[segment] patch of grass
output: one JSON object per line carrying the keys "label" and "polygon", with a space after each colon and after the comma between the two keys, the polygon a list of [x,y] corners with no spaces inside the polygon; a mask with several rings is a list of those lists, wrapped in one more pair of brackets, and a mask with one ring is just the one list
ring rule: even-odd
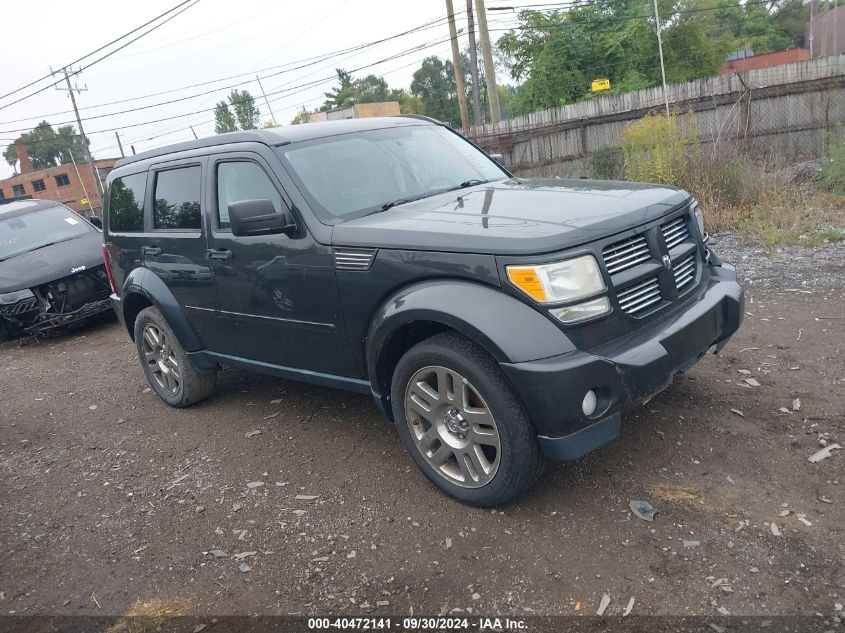
{"label": "patch of grass", "polygon": [[120,620],[109,628],[105,633],[145,633],[156,630],[161,624],[170,619],[181,617],[188,613],[188,603],[181,599],[160,599],[156,598],[145,602],[138,600],[128,612],[122,616]]}
{"label": "patch of grass", "polygon": [[704,502],[698,489],[693,486],[682,486],[662,483],[652,487],[651,492],[654,499],[664,502],[699,510],[704,507]]}
{"label": "patch of grass", "polygon": [[757,218],[751,220],[743,221],[740,225],[740,232],[750,239],[761,242],[770,247],[775,247],[789,245],[803,245],[817,247],[845,240],[845,231],[830,227],[816,228],[807,226],[790,228],[779,228]]}

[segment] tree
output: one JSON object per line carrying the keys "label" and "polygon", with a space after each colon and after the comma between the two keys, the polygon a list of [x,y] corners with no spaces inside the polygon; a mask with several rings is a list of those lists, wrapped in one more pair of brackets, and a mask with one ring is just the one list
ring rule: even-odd
{"label": "tree", "polygon": [[250,130],[257,129],[260,116],[260,112],[255,105],[255,101],[252,95],[246,90],[241,90],[233,89],[228,98],[233,110],[239,126],[241,130]]}
{"label": "tree", "polygon": [[[47,121],[43,121],[30,131],[22,134],[19,138],[24,144],[34,169],[43,169],[72,162],[74,160],[81,160],[85,152],[85,143],[72,125],[60,126],[57,132]],[[8,164],[14,167],[19,159],[15,147],[11,144],[3,153],[4,158]]]}
{"label": "tree", "polygon": [[3,153],[3,157],[6,161],[13,169],[16,174],[16,167],[18,159],[16,148],[13,144],[10,144]]}
{"label": "tree", "polygon": [[405,114],[425,114],[425,107],[421,97],[417,96],[402,88],[391,90],[387,100],[390,101],[398,101],[400,108],[400,113]]}
{"label": "tree", "polygon": [[340,85],[325,94],[326,100],[319,110],[326,111],[338,108],[349,107],[355,103],[354,87],[352,78],[350,73],[337,67],[336,72]]}
{"label": "tree", "polygon": [[304,109],[298,112],[291,121],[291,124],[294,125],[306,123],[310,122],[310,117],[312,113]]}
{"label": "tree", "polygon": [[233,115],[226,101],[219,101],[214,108],[215,124],[215,133],[220,134],[236,131],[238,129]]}
{"label": "tree", "polygon": [[[648,0],[606,0],[601,2],[576,3],[567,10],[545,11],[522,11],[518,17],[520,25],[500,38],[498,45],[499,58],[507,64],[512,77],[520,83],[513,98],[511,115],[554,107],[592,97],[590,86],[593,79],[608,78],[614,93],[659,85],[661,77],[652,2]],[[657,0],[661,16],[664,57],[668,82],[683,82],[715,74],[729,52],[748,47],[758,54],[785,49],[794,43],[806,25],[801,0],[772,0],[772,10],[758,3],[738,3],[734,0]]]}
{"label": "tree", "polygon": [[450,61],[444,61],[434,55],[424,59],[419,69],[414,72],[412,82],[410,87],[412,94],[420,98],[427,114],[450,123],[454,126],[460,127],[460,114],[454,77],[453,66]]}

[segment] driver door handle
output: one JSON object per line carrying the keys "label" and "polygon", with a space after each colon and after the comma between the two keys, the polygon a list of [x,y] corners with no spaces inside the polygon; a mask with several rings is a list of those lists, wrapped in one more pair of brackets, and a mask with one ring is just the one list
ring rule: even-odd
{"label": "driver door handle", "polygon": [[231,250],[227,250],[207,249],[207,259],[227,260],[231,258],[232,254]]}
{"label": "driver door handle", "polygon": [[143,246],[141,250],[143,255],[148,256],[157,256],[161,254],[161,248],[157,246]]}

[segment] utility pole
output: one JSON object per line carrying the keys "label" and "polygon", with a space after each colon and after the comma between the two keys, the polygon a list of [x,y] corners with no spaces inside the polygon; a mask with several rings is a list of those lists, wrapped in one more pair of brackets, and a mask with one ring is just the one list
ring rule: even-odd
{"label": "utility pole", "polygon": [[258,83],[260,89],[263,96],[269,112],[274,125],[278,125],[268,99],[261,83],[260,78],[256,74],[256,80]]}
{"label": "utility pole", "polygon": [[474,124],[477,126],[483,123],[481,111],[480,98],[480,92],[475,34],[473,10],[473,0],[466,0],[467,12],[470,61],[470,70],[472,85]]}
{"label": "utility pole", "polygon": [[121,140],[117,131],[115,131],[115,134],[120,152],[121,153],[121,157],[125,157],[125,154],[122,145]]}
{"label": "utility pole", "polygon": [[810,5],[809,43],[809,49],[812,59],[816,57],[815,50],[815,19],[818,14],[818,0],[811,0]]}
{"label": "utility pole", "polygon": [[661,26],[658,9],[657,0],[654,0],[654,11],[656,23],[656,30],[658,42],[662,79],[663,93],[667,118],[670,113],[668,96],[662,43]]}
{"label": "utility pole", "polygon": [[[85,157],[89,165],[101,207],[103,204],[103,188],[92,156],[89,149],[87,137],[85,135],[81,119],[78,110],[74,94],[75,90],[79,92],[87,90],[87,86],[83,88],[75,87],[71,85],[67,67],[61,68],[67,84],[66,89],[70,95],[78,126],[80,135],[82,139],[82,144]],[[64,90],[64,89],[57,86],[57,89]],[[77,70],[74,74],[78,74]]]}
{"label": "utility pole", "polygon": [[457,33],[452,0],[446,0],[449,27],[451,39],[451,45],[456,88],[460,111],[461,123],[463,129],[468,130],[470,125],[469,116],[466,99],[466,93],[457,38]]}
{"label": "utility pole", "polygon": [[497,124],[500,120],[500,109],[495,74],[495,68],[492,53],[489,34],[484,0],[476,0],[476,4],[478,17],[479,35],[484,65],[484,70],[488,96],[491,113],[491,121]]}

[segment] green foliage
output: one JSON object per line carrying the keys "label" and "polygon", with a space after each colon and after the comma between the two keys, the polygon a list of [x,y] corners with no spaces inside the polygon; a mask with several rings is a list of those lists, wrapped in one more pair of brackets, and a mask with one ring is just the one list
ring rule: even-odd
{"label": "green foliage", "polygon": [[457,91],[454,76],[454,65],[449,61],[444,61],[434,55],[424,59],[420,67],[413,75],[413,79],[410,87],[412,93],[421,99],[426,114],[447,122],[456,127],[460,127],[460,113],[457,98]]}
{"label": "green foliage", "polygon": [[625,172],[624,155],[622,148],[618,147],[606,147],[595,151],[587,159],[590,174],[593,178],[609,180],[617,180],[622,178]]}
{"label": "green foliage", "polygon": [[304,109],[295,115],[291,121],[292,125],[307,123],[310,121],[311,112]]}
{"label": "green foliage", "polygon": [[[62,164],[70,163],[74,160],[81,160],[85,152],[85,146],[82,139],[75,131],[75,127],[71,125],[61,126],[55,130],[47,121],[42,121],[34,129],[21,135],[20,139],[25,143],[28,155],[35,169],[43,169]],[[3,156],[7,163],[14,167],[18,160],[17,152],[11,144],[4,152]]]}
{"label": "green foliage", "polygon": [[16,166],[18,159],[16,148],[13,144],[9,144],[7,148],[3,151],[3,157],[10,166],[14,168]]}
{"label": "green foliage", "polygon": [[[577,3],[565,11],[522,11],[519,15],[519,27],[501,37],[497,45],[499,57],[508,65],[513,79],[521,82],[514,96],[512,114],[520,114],[554,107],[597,96],[590,92],[591,81],[600,78],[610,78],[612,92],[624,92],[659,85],[661,78],[653,5],[650,0],[608,0],[604,2]],[[715,74],[730,52],[748,48],[759,54],[787,48],[803,40],[807,10],[800,0],[785,0],[779,7],[776,1],[768,8],[757,3],[738,3],[734,0],[659,0],[666,74],[668,82],[683,82]]]}
{"label": "green foliage", "polygon": [[626,126],[622,133],[622,148],[624,155],[626,176],[629,180],[679,185],[684,174],[690,157],[689,148],[698,142],[698,132],[693,123],[693,119],[685,120],[678,113],[664,114],[650,113],[641,119]]}
{"label": "green foliage", "polygon": [[226,101],[221,101],[216,104],[214,109],[215,125],[215,131],[217,134],[221,134],[238,130],[235,119]]}
{"label": "green foliage", "polygon": [[228,98],[233,110],[239,126],[240,130],[250,130],[257,129],[260,116],[260,112],[255,105],[255,101],[252,95],[246,90],[241,90],[233,89]]}
{"label": "green foliage", "polygon": [[339,85],[326,94],[326,99],[320,109],[322,111],[327,111],[339,108],[345,108],[360,103],[374,103],[395,100],[385,80],[381,77],[371,74],[359,79],[353,79],[350,73],[342,69],[336,69]]}
{"label": "green foliage", "polygon": [[395,101],[399,102],[400,108],[400,112],[404,114],[425,114],[425,107],[421,97],[413,94],[404,89],[395,89],[390,91],[388,101]]}
{"label": "green foliage", "polygon": [[838,138],[830,145],[827,159],[823,165],[821,171],[822,178],[826,185],[836,193],[845,194],[845,134],[840,134]]}

